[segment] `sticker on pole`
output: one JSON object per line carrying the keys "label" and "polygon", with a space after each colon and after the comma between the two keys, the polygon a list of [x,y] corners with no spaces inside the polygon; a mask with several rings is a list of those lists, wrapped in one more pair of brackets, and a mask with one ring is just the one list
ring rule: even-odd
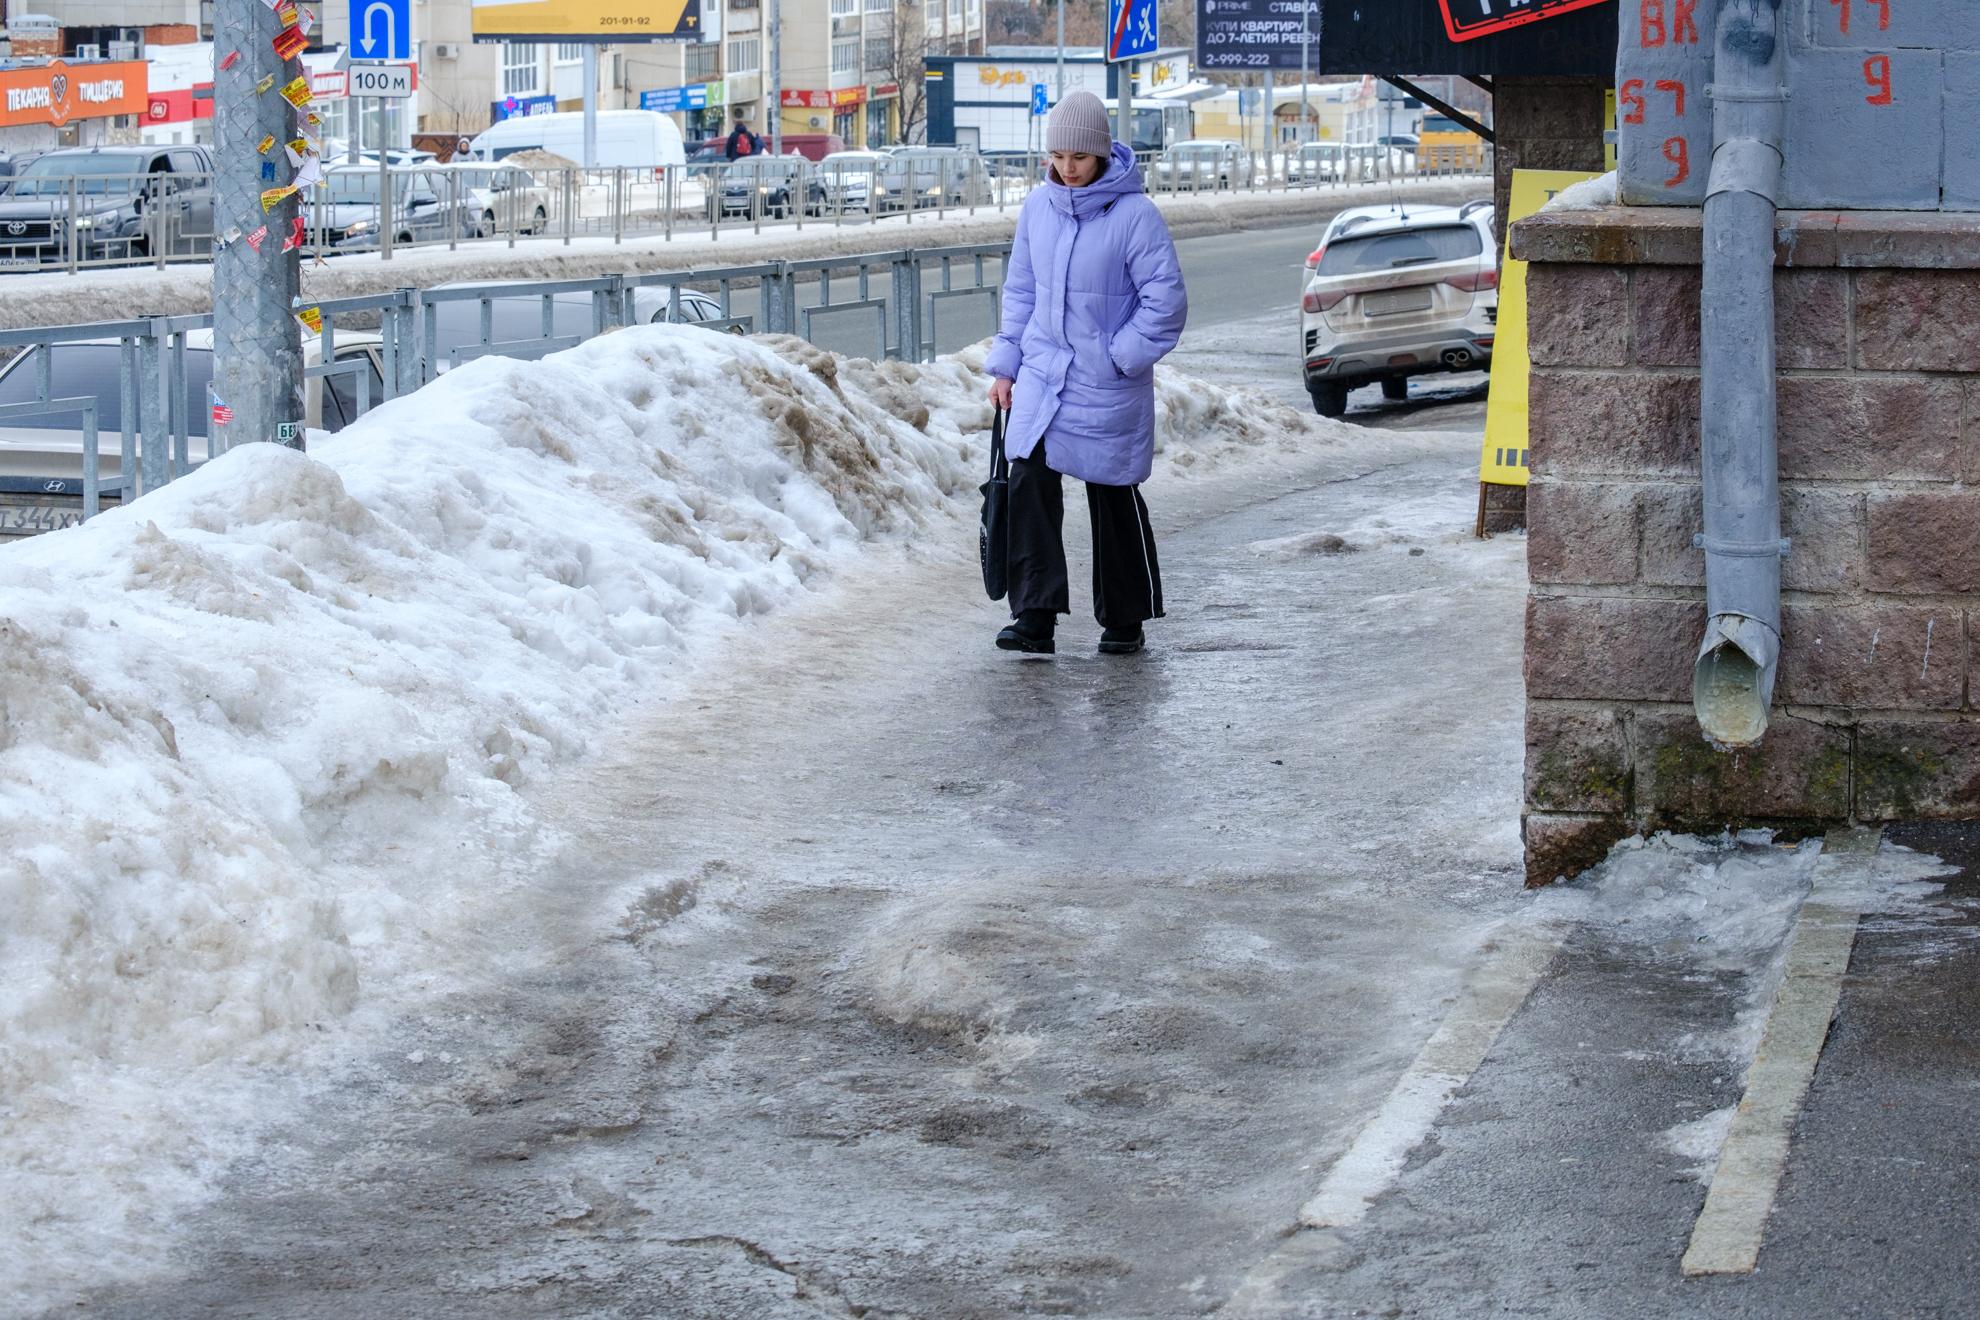
{"label": "sticker on pole", "polygon": [[1601,4],[1608,0],[1528,0],[1524,5],[1515,0],[1441,0],[1447,33],[1453,42],[1464,42]]}
{"label": "sticker on pole", "polygon": [[1118,62],[1141,58],[1153,53],[1157,48],[1158,22],[1156,0],[1108,0],[1108,30],[1107,61]]}

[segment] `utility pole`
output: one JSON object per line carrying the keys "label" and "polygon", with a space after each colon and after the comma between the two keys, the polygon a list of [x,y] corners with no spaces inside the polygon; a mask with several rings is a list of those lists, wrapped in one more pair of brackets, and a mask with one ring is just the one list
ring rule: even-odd
{"label": "utility pole", "polygon": [[583,45],[583,68],[584,88],[582,106],[582,165],[588,170],[597,168],[597,111],[599,62],[598,43],[587,40]]}
{"label": "utility pole", "polygon": [[1056,100],[1063,100],[1066,94],[1066,77],[1065,60],[1066,52],[1065,29],[1065,0],[1056,0],[1055,8],[1057,17],[1057,37]]}
{"label": "utility pole", "polygon": [[[278,441],[299,449],[304,446],[300,329],[292,308],[300,289],[300,245],[287,245],[301,219],[300,196],[292,193],[263,208],[264,193],[290,185],[297,170],[289,164],[284,145],[297,138],[297,110],[281,92],[303,73],[298,59],[279,59],[273,46],[284,27],[263,0],[217,0],[215,15],[214,147],[216,162],[214,233],[226,241],[216,244],[212,269],[215,357],[212,400],[188,399],[188,407],[228,407],[232,419],[210,427],[214,451],[251,441]],[[265,177],[264,162],[273,163],[274,180]],[[147,449],[164,438],[145,435]],[[264,155],[262,142],[273,141]]]}
{"label": "utility pole", "polygon": [[770,0],[768,17],[769,29],[769,85],[767,98],[772,156],[781,156],[781,103],[782,87],[781,64],[781,0]]}
{"label": "utility pole", "polygon": [[1299,140],[1302,144],[1307,141],[1309,119],[1308,60],[1310,45],[1310,16],[1313,0],[1303,0],[1302,10],[1301,65],[1301,119]]}

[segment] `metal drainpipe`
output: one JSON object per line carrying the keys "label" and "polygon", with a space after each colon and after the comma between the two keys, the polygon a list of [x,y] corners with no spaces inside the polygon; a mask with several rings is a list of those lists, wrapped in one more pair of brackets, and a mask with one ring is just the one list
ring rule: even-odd
{"label": "metal drainpipe", "polygon": [[1735,747],[1757,744],[1766,730],[1779,653],[1781,560],[1788,547],[1780,533],[1777,450],[1774,237],[1777,196],[1783,168],[1784,70],[1782,0],[1728,0],[1719,16],[1712,88],[1714,145],[1704,217],[1701,325],[1701,398],[1704,531],[1694,542],[1706,552],[1707,625],[1694,670],[1694,708],[1704,733],[1716,746]]}

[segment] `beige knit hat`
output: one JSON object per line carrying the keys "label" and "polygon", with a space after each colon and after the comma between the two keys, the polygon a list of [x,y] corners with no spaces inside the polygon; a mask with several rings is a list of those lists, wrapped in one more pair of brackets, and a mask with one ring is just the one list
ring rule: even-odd
{"label": "beige knit hat", "polygon": [[1064,152],[1092,155],[1105,159],[1110,156],[1113,141],[1105,109],[1099,98],[1089,90],[1075,90],[1053,107],[1048,115],[1045,134],[1047,152]]}

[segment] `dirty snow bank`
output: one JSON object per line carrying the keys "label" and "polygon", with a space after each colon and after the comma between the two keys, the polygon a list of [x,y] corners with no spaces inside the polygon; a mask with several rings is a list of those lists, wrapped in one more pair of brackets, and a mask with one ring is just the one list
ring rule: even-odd
{"label": "dirty snow bank", "polygon": [[[19,1301],[116,1268],[135,1269],[177,1203],[203,1190],[255,1116],[227,1069],[299,1058],[358,1003],[377,1011],[501,961],[476,915],[499,910],[526,857],[546,850],[516,789],[552,760],[582,752],[628,705],[661,689],[696,647],[805,592],[863,543],[967,544],[989,415],[979,352],[929,365],[845,362],[796,340],[747,340],[661,325],[606,336],[538,363],[483,357],[302,453],[248,445],[130,506],[0,553],[0,898],[10,918],[0,934],[0,1192],[18,1228],[0,1249],[0,1295]],[[1187,381],[1162,380],[1160,422],[1166,465],[1198,464],[1325,430],[1292,412]]]}

